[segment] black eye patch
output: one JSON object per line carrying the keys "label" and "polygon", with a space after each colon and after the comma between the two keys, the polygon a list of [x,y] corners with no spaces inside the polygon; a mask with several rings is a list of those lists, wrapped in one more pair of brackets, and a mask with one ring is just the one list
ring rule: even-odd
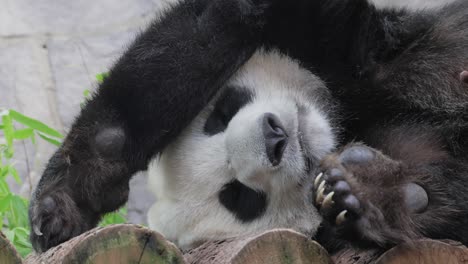
{"label": "black eye patch", "polygon": [[214,135],[224,131],[231,120],[240,109],[247,104],[252,101],[253,95],[250,91],[244,88],[232,87],[227,87],[225,91],[221,95],[217,101],[215,105],[214,109],[208,118],[205,124],[204,128],[204,132],[209,135]]}
{"label": "black eye patch", "polygon": [[218,197],[221,204],[238,218],[241,222],[249,222],[254,220],[264,214],[266,210],[267,206],[267,198],[266,194],[262,192],[255,191],[236,180],[223,186],[223,188],[220,192]]}

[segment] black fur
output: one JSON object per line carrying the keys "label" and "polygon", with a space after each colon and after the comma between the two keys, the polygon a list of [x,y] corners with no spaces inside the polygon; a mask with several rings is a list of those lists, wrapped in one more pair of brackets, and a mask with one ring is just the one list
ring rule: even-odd
{"label": "black fur", "polygon": [[249,90],[245,89],[234,88],[226,87],[225,90],[217,100],[213,110],[209,117],[208,117],[204,127],[204,132],[208,135],[214,135],[219,133],[223,131],[227,128],[229,122],[237,113],[240,109],[251,101],[253,96]]}
{"label": "black fur", "polygon": [[[442,239],[450,238],[467,244],[467,232],[465,227],[468,223],[468,213],[466,209],[466,191],[468,187],[467,175],[468,167],[466,158],[457,158],[452,155],[449,145],[440,135],[440,128],[431,127],[420,124],[403,126],[387,126],[373,129],[366,142],[378,150],[356,143],[345,146],[343,150],[326,158],[322,164],[324,187],[324,196],[334,191],[333,204],[327,204],[315,193],[315,203],[327,221],[318,239],[331,249],[338,249],[346,243],[332,240],[322,234],[333,234],[332,237],[345,238],[352,241],[355,246],[371,246],[375,244],[386,247],[402,242],[409,242],[414,239],[426,237]],[[348,211],[344,220],[337,224],[337,215],[344,210]]]}
{"label": "black fur", "polygon": [[[407,227],[403,222],[395,222],[393,228],[405,232],[396,232],[397,237],[389,240],[393,243],[405,238],[407,234],[424,235],[436,238],[453,238],[468,244],[468,193],[466,189],[468,174],[464,166],[468,152],[468,144],[464,138],[468,130],[468,84],[459,75],[468,65],[468,1],[459,0],[438,11],[411,12],[394,10],[377,10],[365,0],[295,0],[291,1],[207,0],[193,0],[181,4],[141,35],[113,68],[110,75],[77,119],[63,145],[50,161],[31,203],[30,216],[33,228],[41,227],[42,235],[32,233],[31,239],[36,250],[42,251],[92,227],[103,213],[116,209],[127,200],[129,178],[136,171],[145,169],[148,161],[177,136],[232,74],[260,46],[277,47],[303,62],[328,83],[332,93],[342,106],[343,143],[358,140],[378,149],[385,147],[375,127],[385,127],[392,123],[392,131],[404,131],[409,127],[437,128],[414,133],[397,133],[384,138],[389,144],[402,147],[422,137],[442,143],[412,149],[417,151],[444,152],[444,157],[434,159],[419,159],[418,170],[405,170],[401,177],[416,180],[429,193],[430,205],[422,218],[402,211],[388,210],[403,219],[410,219],[416,224]],[[100,156],[94,144],[97,133],[109,127],[121,127],[124,132],[122,152],[110,159]],[[400,164],[415,164],[411,154],[395,155],[382,151]],[[371,192],[378,188],[387,189],[386,185],[362,184],[362,192]],[[48,210],[47,196],[55,200],[55,210]],[[401,201],[394,199],[395,203],[377,207],[399,208]],[[379,242],[360,233],[364,241]],[[395,193],[383,192],[390,201]],[[52,223],[62,228],[50,228]]]}
{"label": "black fur", "polygon": [[[146,169],[148,161],[175,138],[199,112],[225,82],[256,50],[259,31],[264,20],[261,15],[263,8],[260,2],[253,8],[251,1],[229,1],[188,0],[177,6],[159,20],[150,25],[146,32],[142,33],[112,68],[109,75],[75,121],[64,143],[51,159],[32,198],[29,215],[32,228],[31,241],[36,251],[43,251],[93,227],[104,213],[116,210],[127,201],[129,180],[135,172]],[[55,211],[45,208],[43,201],[51,197],[55,202]],[[102,139],[110,140],[119,145],[120,154],[115,152],[116,147],[103,142],[95,142]],[[114,133],[117,127],[122,133]],[[106,154],[114,152],[110,157]]]}
{"label": "black fur", "polygon": [[266,194],[265,193],[253,190],[236,180],[231,183],[225,185],[219,194],[219,202],[223,205],[231,212],[235,215],[238,220],[245,222],[249,222],[254,220],[262,215],[266,211],[268,203]]}
{"label": "black fur", "polygon": [[[355,244],[389,246],[399,242],[424,236],[435,238],[450,238],[468,244],[468,191],[467,144],[462,135],[468,132],[468,85],[460,80],[460,73],[468,66],[468,2],[464,0],[457,1],[439,10],[412,12],[400,10],[377,10],[365,0],[349,0],[339,1],[321,0],[315,1],[294,1],[296,5],[289,2],[278,5],[266,30],[267,43],[279,47],[290,55],[299,59],[326,81],[334,97],[342,107],[342,126],[345,132],[341,142],[361,141],[389,156],[389,163],[381,161],[372,163],[375,168],[364,173],[354,172],[354,176],[360,184],[351,185],[352,193],[361,193],[360,202],[373,205],[377,215],[382,214],[383,218],[371,216],[365,213],[356,214],[356,218],[369,220],[370,226],[344,224],[354,235],[348,236],[335,225],[336,214],[329,218],[334,230],[322,232],[351,239]],[[414,182],[423,187],[429,197],[429,207],[422,213],[408,212],[401,197],[402,187],[407,182]],[[389,164],[398,164],[405,169],[389,172]],[[367,177],[372,179],[367,185],[361,181]],[[283,19],[273,19],[280,15]]]}

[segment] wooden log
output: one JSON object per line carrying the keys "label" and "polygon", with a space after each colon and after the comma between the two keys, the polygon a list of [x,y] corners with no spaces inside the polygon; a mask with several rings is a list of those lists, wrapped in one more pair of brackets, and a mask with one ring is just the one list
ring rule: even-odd
{"label": "wooden log", "polygon": [[[183,256],[175,246],[158,233],[140,226],[125,224],[93,229],[42,254],[32,254],[25,260],[24,264],[61,263],[91,263],[95,264],[106,263],[161,263],[182,264],[186,263],[209,264],[280,264],[284,263],[293,264],[311,263],[324,264],[400,264],[407,263],[416,264],[421,263],[468,264],[468,249],[458,242],[450,241],[420,240],[410,244],[404,244],[397,246],[383,254],[381,250],[374,249],[368,250],[361,250],[354,248],[349,248],[334,254],[332,259],[320,245],[303,235],[291,230],[283,229],[273,230],[260,234],[204,243],[199,247],[189,251]],[[21,263],[21,259],[13,247],[4,236],[0,236],[0,264]]]}
{"label": "wooden log", "polygon": [[333,254],[332,258],[335,264],[374,264],[376,260],[381,256],[384,250],[376,249],[370,249],[366,250],[355,248],[347,248]]}
{"label": "wooden log", "polygon": [[10,242],[4,235],[4,234],[0,232],[0,263],[3,264],[21,264],[22,262],[20,255],[18,253]]}
{"label": "wooden log", "polygon": [[53,248],[42,254],[32,254],[23,262],[26,264],[81,263],[106,264],[110,263],[114,264],[141,263],[139,264],[185,263],[182,255],[176,246],[165,239],[162,235],[141,226],[125,224],[123,225],[114,225],[103,228],[96,228]]}
{"label": "wooden log", "polygon": [[376,261],[376,264],[405,264],[403,263],[420,264],[468,264],[468,248],[457,242],[453,241],[439,241],[426,239],[428,240],[420,240],[411,244],[404,244],[396,246],[385,253]]}
{"label": "wooden log", "polygon": [[348,248],[334,254],[332,257],[336,264],[420,264],[418,263],[425,264],[468,264],[468,249],[459,242],[451,241],[443,241],[424,239],[409,243],[399,245],[385,252],[377,249],[371,249],[365,250],[354,248]]}
{"label": "wooden log", "polygon": [[205,264],[243,264],[247,263],[252,264],[304,264],[308,263],[325,264],[329,264],[333,263],[327,252],[319,244],[303,235],[294,231],[285,229],[276,229],[257,235],[241,237],[212,242],[208,242],[188,252],[184,255],[188,263]]}

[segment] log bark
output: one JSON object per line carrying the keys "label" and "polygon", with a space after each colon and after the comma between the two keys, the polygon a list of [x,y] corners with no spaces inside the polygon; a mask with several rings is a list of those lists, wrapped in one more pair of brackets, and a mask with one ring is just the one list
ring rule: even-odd
{"label": "log bark", "polygon": [[439,241],[426,239],[428,240],[421,240],[411,244],[404,244],[396,246],[385,253],[376,261],[376,264],[401,264],[405,263],[418,264],[464,264],[468,263],[468,248],[457,242],[453,241]]}
{"label": "log bark", "polygon": [[319,244],[303,235],[294,231],[285,229],[276,229],[257,235],[241,237],[206,243],[188,252],[184,255],[188,263],[199,264],[281,264],[285,263],[290,264],[303,264],[307,263],[324,264],[329,264],[333,263],[327,252]]}
{"label": "log bark", "polygon": [[336,264],[409,264],[464,264],[468,264],[468,248],[457,242],[448,240],[444,241],[425,239],[399,245],[385,252],[377,249],[372,249],[366,250],[354,248],[348,248],[333,255],[333,259]]}
{"label": "log bark", "polygon": [[22,262],[21,258],[13,246],[10,242],[4,235],[4,234],[0,232],[0,263],[5,264],[21,264]]}
{"label": "log bark", "polygon": [[374,264],[377,259],[384,253],[384,250],[374,249],[370,249],[366,250],[355,248],[347,248],[333,254],[332,258],[335,264]]}
{"label": "log bark", "polygon": [[139,263],[144,264],[181,263],[185,263],[182,255],[176,246],[169,242],[161,235],[149,229],[135,225],[126,224],[122,225],[115,225],[103,228],[97,228],[89,231],[41,254],[35,254],[28,256],[24,263],[26,264],[81,263],[106,264],[111,263],[116,264]]}

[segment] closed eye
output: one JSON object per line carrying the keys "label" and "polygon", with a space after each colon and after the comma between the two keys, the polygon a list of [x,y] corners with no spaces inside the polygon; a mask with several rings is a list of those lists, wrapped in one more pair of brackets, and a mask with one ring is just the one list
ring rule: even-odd
{"label": "closed eye", "polygon": [[223,132],[227,127],[232,118],[236,115],[239,110],[248,103],[251,102],[253,96],[249,89],[230,86],[228,86],[218,99],[213,110],[209,116],[205,124],[204,128],[204,132],[208,135],[214,135]]}

